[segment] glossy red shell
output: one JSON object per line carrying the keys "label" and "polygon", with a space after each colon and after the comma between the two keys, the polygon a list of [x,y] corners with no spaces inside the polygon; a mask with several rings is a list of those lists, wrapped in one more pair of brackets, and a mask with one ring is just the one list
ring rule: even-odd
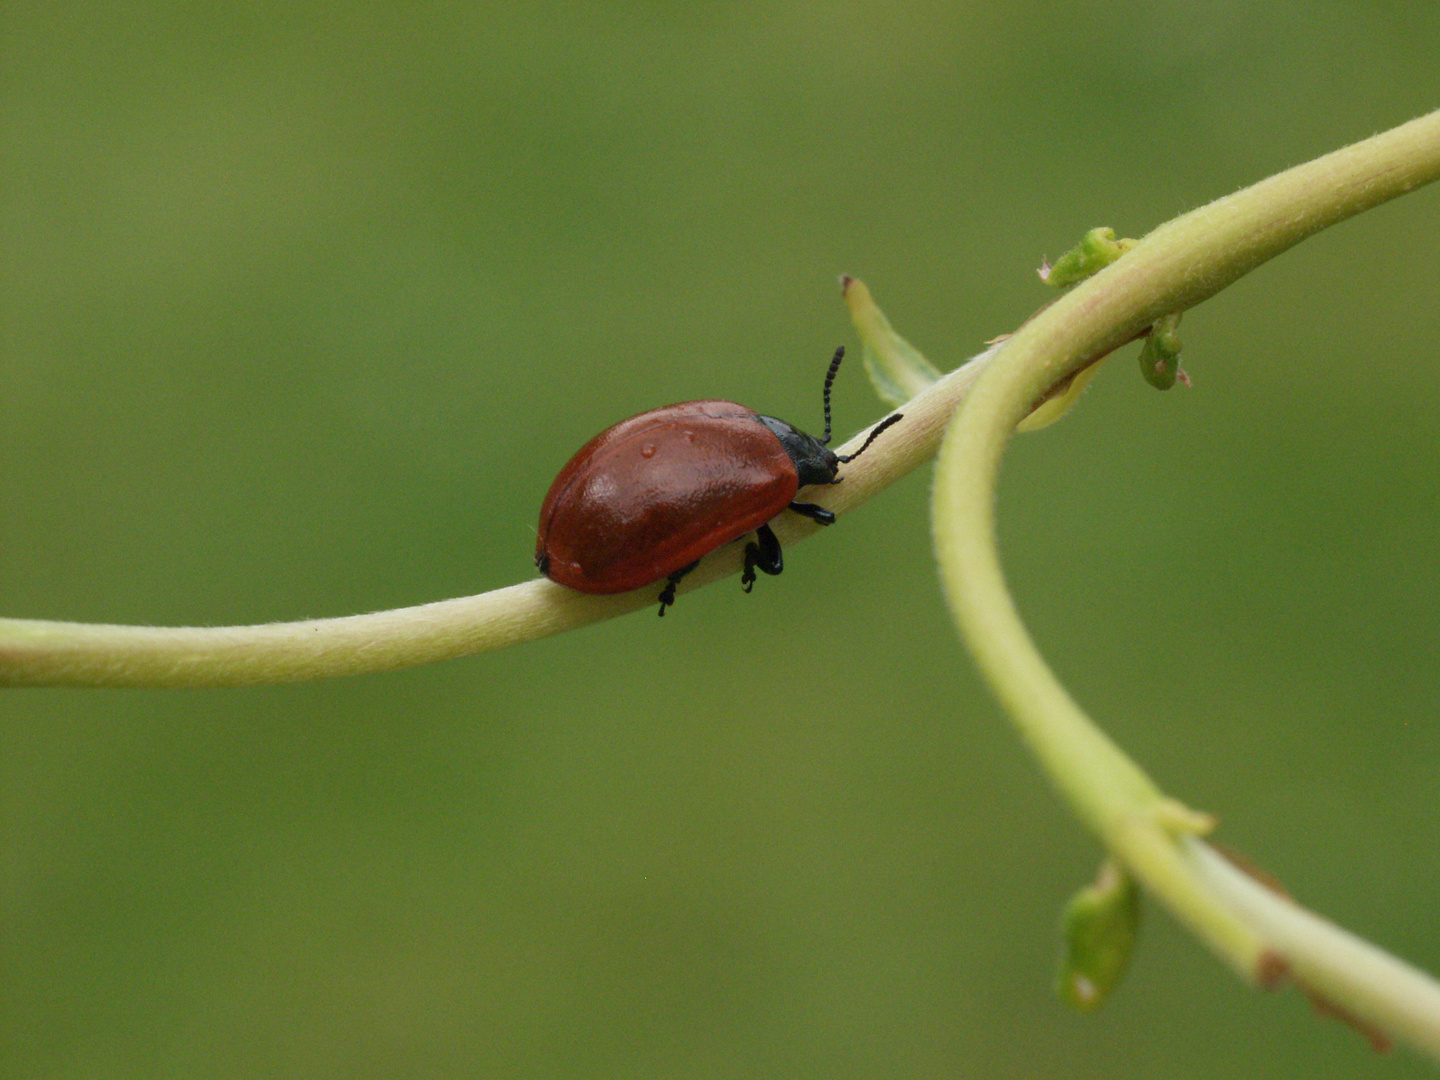
{"label": "glossy red shell", "polygon": [[554,480],[541,509],[536,563],[551,580],[582,592],[604,594],[632,590],[661,580],[772,519],[787,507],[799,488],[796,467],[776,435],[746,407],[718,399],[682,403],[645,412],[605,430],[580,449]]}

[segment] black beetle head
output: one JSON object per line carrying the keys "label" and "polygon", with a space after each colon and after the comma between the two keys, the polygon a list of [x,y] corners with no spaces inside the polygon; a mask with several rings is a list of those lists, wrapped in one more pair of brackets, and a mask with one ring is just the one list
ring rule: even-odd
{"label": "black beetle head", "polygon": [[830,484],[838,482],[837,475],[842,459],[826,447],[824,441],[819,440],[774,417],[760,415],[756,418],[777,437],[794,464],[801,487],[817,484]]}
{"label": "black beetle head", "polygon": [[831,438],[831,388],[844,356],[844,346],[836,349],[828,369],[823,388],[824,434],[818,440],[783,421],[764,415],[756,417],[775,434],[793,461],[802,487],[814,484],[831,484],[839,482],[838,471],[839,465],[853,460],[865,451],[883,431],[903,418],[901,414],[894,414],[876,426],[859,449],[851,455],[837,455],[827,448]]}

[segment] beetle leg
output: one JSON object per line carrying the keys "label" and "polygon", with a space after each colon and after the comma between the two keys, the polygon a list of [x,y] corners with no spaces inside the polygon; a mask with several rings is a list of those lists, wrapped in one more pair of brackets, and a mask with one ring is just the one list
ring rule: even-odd
{"label": "beetle leg", "polygon": [[680,580],[697,567],[699,559],[668,576],[666,585],[659,596],[660,606],[658,614],[663,617],[666,607],[674,604],[676,586]]}
{"label": "beetle leg", "polygon": [[771,576],[778,575],[783,571],[782,551],[778,539],[768,525],[764,523],[756,531],[756,542],[747,543],[744,555],[744,570],[741,580],[744,591],[748,593],[756,579],[755,571],[757,568]]}
{"label": "beetle leg", "polygon": [[834,524],[836,520],[835,514],[831,511],[814,504],[795,502],[789,503],[789,509],[809,518],[822,525]]}

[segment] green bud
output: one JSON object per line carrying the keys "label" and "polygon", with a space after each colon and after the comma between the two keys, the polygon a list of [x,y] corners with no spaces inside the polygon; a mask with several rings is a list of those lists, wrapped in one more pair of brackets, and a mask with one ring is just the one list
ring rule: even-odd
{"label": "green bud", "polygon": [[1131,239],[1116,239],[1113,227],[1097,227],[1086,233],[1077,245],[1062,255],[1052,264],[1047,262],[1039,271],[1040,280],[1056,288],[1062,288],[1089,277],[1117,260],[1136,243]]}
{"label": "green bud", "polygon": [[1095,881],[1078,892],[1067,905],[1063,917],[1063,950],[1057,975],[1056,989],[1060,997],[1073,1007],[1082,1011],[1095,1011],[1104,1003],[1122,977],[1131,957],[1137,937],[1140,915],[1140,894],[1134,881],[1115,861],[1107,859],[1101,866]]}
{"label": "green bud", "polygon": [[1180,360],[1181,344],[1176,331],[1180,320],[1180,314],[1176,313],[1162,318],[1155,323],[1145,340],[1139,361],[1143,377],[1153,386],[1162,390],[1172,388],[1180,374]]}

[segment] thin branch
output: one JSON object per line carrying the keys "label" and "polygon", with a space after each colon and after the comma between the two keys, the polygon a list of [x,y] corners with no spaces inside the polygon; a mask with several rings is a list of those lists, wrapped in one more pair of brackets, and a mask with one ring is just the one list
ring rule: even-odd
{"label": "thin branch", "polygon": [[[367,614],[292,622],[215,627],[157,627],[0,618],[0,686],[215,687],[272,684],[382,672],[500,649],[655,606],[658,588],[611,596],[586,596],[540,578],[478,595]],[[945,424],[990,354],[952,373],[905,409],[905,420],[844,470],[845,482],[817,494],[817,501],[843,515],[933,457]],[[682,594],[741,571],[743,539],[707,557],[679,588]],[[786,548],[819,530],[817,524],[789,513],[776,521],[773,529]],[[864,441],[863,431],[837,449],[852,454]]]}
{"label": "thin branch", "polygon": [[[1039,656],[1006,590],[995,545],[994,494],[1000,461],[1015,426],[1043,390],[1166,315],[1197,305],[1260,264],[1322,229],[1440,177],[1440,111],[1293,169],[1169,222],[1146,237],[1118,261],[1067,294],[1018,331],[969,394],[940,447],[934,502],[936,552],[954,618],[988,680],[1052,780],[1128,871],[1248,980],[1264,981],[1279,961],[1291,971],[1344,971],[1347,960],[1333,935],[1280,935],[1228,890],[1217,886],[1196,833],[1204,830],[1201,817],[1183,812],[1087,718]],[[1342,996],[1326,997],[1352,1018],[1408,1040],[1440,1058],[1440,1009],[1430,1005],[1420,1018],[1340,980]],[[1426,1002],[1439,1002],[1433,981],[1417,973],[1429,992]]]}

